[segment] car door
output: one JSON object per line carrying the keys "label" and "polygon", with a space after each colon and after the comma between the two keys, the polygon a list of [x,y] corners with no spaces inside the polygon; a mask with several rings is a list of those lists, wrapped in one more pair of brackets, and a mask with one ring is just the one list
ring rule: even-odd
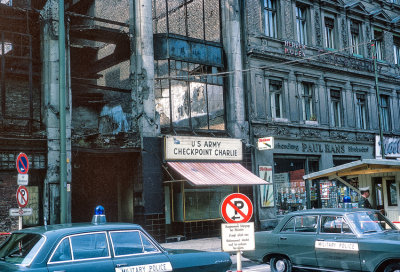
{"label": "car door", "polygon": [[287,254],[291,260],[293,264],[297,265],[312,266],[317,266],[316,257],[314,247],[317,231],[318,215],[300,215],[298,216],[293,216],[283,227],[278,235],[279,237],[279,251],[284,254]]}
{"label": "car door", "polygon": [[129,271],[172,271],[172,267],[168,257],[162,252],[146,234],[139,230],[125,230],[121,231],[112,231],[109,233],[114,257],[113,259],[115,270],[115,272]]}
{"label": "car door", "polygon": [[357,271],[361,270],[358,245],[358,238],[351,229],[346,221],[342,216],[330,215],[322,215],[320,223],[320,230],[317,235],[317,239],[315,243],[315,250],[319,268]]}
{"label": "car door", "polygon": [[68,236],[61,240],[52,254],[47,265],[48,271],[51,272],[70,272],[87,271],[110,272],[114,271],[114,266],[111,258],[110,249],[106,233],[104,232],[94,232],[92,233],[88,233]]}

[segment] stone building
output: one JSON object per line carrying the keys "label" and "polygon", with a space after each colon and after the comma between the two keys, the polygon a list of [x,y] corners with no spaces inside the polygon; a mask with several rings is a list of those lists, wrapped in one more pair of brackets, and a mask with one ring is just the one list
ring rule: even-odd
{"label": "stone building", "polygon": [[[248,144],[248,124],[245,118],[245,99],[243,91],[242,52],[239,2],[232,0],[138,0],[65,0],[65,110],[66,151],[63,155],[60,124],[59,81],[60,62],[58,0],[33,0],[22,6],[15,0],[0,5],[1,9],[14,10],[34,16],[36,29],[28,28],[34,46],[30,47],[31,56],[26,69],[29,93],[17,95],[18,86],[14,86],[12,91],[6,91],[3,86],[12,83],[11,78],[1,76],[1,125],[9,125],[9,130],[1,130],[1,162],[0,177],[2,222],[10,222],[0,228],[6,231],[15,228],[16,219],[8,217],[8,209],[15,206],[16,178],[15,159],[19,152],[25,152],[30,159],[29,182],[29,207],[33,208],[33,219],[24,216],[23,226],[60,223],[61,192],[66,191],[66,222],[90,221],[95,206],[104,205],[108,221],[122,221],[139,223],[162,242],[167,236],[191,238],[219,234],[221,219],[218,210],[219,203],[227,193],[240,191],[253,197],[253,185],[266,183],[251,173],[251,150]],[[189,156],[185,148],[183,157],[165,158],[165,154],[173,144],[203,146],[190,152],[208,153],[209,157]],[[15,121],[6,121],[7,112],[18,117],[26,116],[29,134],[19,133]],[[189,169],[192,175],[197,173],[208,175],[205,184],[200,184],[198,178],[188,177],[182,168],[186,163],[196,164],[197,170]],[[66,179],[60,184],[61,158],[65,160]],[[16,40],[2,39],[16,49]],[[16,50],[1,54],[1,61]],[[30,109],[24,116],[20,111]],[[26,22],[25,26],[31,26],[33,22]]]}
{"label": "stone building", "polygon": [[[378,100],[381,106],[383,134],[386,138],[400,136],[399,110],[399,87],[400,6],[398,1],[297,0],[250,0],[242,2],[243,16],[243,33],[245,80],[245,91],[248,95],[247,101],[251,143],[255,147],[267,138],[274,141],[274,149],[254,148],[254,169],[261,175],[269,176],[273,181],[273,186],[260,186],[257,192],[257,215],[261,228],[273,227],[281,215],[294,210],[316,207],[336,207],[341,205],[341,196],[348,194],[352,196],[353,203],[357,201],[358,179],[344,180],[345,184],[326,180],[304,182],[303,175],[360,159],[375,158],[376,137],[379,133]],[[376,50],[379,96],[377,101],[373,56]]]}

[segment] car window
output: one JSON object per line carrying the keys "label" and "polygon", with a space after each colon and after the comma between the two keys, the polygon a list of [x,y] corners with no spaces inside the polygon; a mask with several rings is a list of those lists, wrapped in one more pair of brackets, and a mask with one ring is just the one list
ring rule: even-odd
{"label": "car window", "polygon": [[0,260],[3,261],[15,264],[28,265],[33,261],[33,259],[39,251],[46,239],[42,236],[37,234],[23,233],[14,233],[2,244],[0,246]]}
{"label": "car window", "polygon": [[315,233],[317,228],[318,216],[314,215],[307,215],[303,216],[296,216],[291,218],[287,223],[282,230],[282,231],[289,232],[308,232]]}
{"label": "car window", "polygon": [[72,256],[71,252],[70,241],[68,237],[66,238],[64,238],[58,246],[56,250],[54,251],[53,255],[50,260],[51,263],[56,262],[68,261],[72,260]]}
{"label": "car window", "polygon": [[112,241],[114,253],[117,257],[118,256],[137,254],[144,253],[145,251],[142,241],[141,235],[139,231],[117,231],[115,232],[111,232],[110,236]]}
{"label": "car window", "polygon": [[106,236],[105,233],[91,233],[89,234],[71,236],[70,238],[72,246],[73,255],[73,259],[76,260],[93,258],[97,258],[108,257],[109,255]]}
{"label": "car window", "polygon": [[149,240],[149,238],[142,233],[141,232],[141,237],[144,249],[144,252],[153,252],[158,251],[158,247],[157,249],[154,244]]}
{"label": "car window", "polygon": [[352,233],[352,232],[349,226],[342,216],[322,216],[321,221],[321,233],[348,233],[346,234]]}

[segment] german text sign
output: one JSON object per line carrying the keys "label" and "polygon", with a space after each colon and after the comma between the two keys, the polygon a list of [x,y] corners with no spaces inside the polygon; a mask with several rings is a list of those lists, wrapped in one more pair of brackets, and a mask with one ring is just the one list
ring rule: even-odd
{"label": "german text sign", "polygon": [[253,206],[251,201],[246,195],[238,193],[234,193],[227,196],[223,201],[221,205],[221,214],[226,223],[244,223],[248,222],[251,218],[253,213]]}
{"label": "german text sign", "polygon": [[222,238],[222,251],[247,251],[254,250],[255,248],[254,222],[249,223],[227,224],[221,224]]}
{"label": "german text sign", "polygon": [[33,209],[31,208],[12,208],[10,209],[9,210],[9,216],[28,216],[32,215]]}

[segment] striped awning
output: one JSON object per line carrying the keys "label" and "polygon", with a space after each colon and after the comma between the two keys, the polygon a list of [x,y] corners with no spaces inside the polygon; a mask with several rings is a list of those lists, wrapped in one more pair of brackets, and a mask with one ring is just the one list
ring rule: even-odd
{"label": "striped awning", "polygon": [[266,185],[270,183],[258,177],[238,163],[202,162],[169,162],[166,164],[179,173],[193,186],[212,186],[235,185]]}

